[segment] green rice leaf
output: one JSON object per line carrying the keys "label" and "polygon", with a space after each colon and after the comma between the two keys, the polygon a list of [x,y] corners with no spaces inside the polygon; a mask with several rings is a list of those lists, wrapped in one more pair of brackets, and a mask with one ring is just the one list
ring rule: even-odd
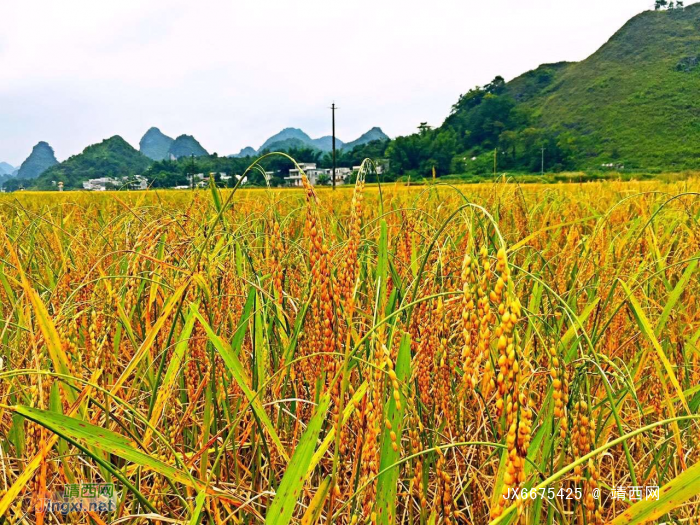
{"label": "green rice leaf", "polygon": [[321,398],[316,410],[299,442],[266,515],[266,525],[287,525],[290,521],[298,498],[308,477],[308,470],[319,436],[320,431],[330,403],[330,397],[325,393]]}

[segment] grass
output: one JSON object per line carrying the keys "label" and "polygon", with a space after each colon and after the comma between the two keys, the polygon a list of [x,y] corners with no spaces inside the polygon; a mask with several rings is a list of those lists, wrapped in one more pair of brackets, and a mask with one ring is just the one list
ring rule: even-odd
{"label": "grass", "polygon": [[[583,184],[441,183],[407,187],[401,184],[364,187],[363,176],[355,187],[264,190],[24,193],[0,196],[0,513],[7,522],[42,523],[55,519],[32,508],[32,499],[72,483],[115,483],[119,505],[112,514],[87,513],[55,518],[61,522],[294,523],[586,523],[691,520],[697,511],[700,480],[697,445],[700,393],[699,340],[700,182],[696,178],[662,181],[600,181]],[[662,486],[659,502],[613,499],[614,487]],[[507,496],[523,487],[548,496],[518,500]]]}

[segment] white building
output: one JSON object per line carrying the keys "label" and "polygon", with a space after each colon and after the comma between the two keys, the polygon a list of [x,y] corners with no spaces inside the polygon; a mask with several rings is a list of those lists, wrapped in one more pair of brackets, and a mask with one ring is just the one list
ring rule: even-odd
{"label": "white building", "polygon": [[[209,186],[210,178],[213,177],[216,179],[218,175],[221,182],[226,183],[233,178],[233,177],[223,172],[216,173],[211,171],[206,177],[204,173],[199,173],[192,175],[187,175],[188,185],[177,185],[172,187],[172,189],[190,189],[194,187],[201,188],[205,188]],[[240,178],[239,174],[234,177]]]}
{"label": "white building", "polygon": [[198,187],[202,188],[206,186],[208,182],[204,180],[204,173],[198,173],[193,175],[188,175],[187,178],[189,182],[190,187]]}
{"label": "white building", "polygon": [[145,190],[148,189],[148,181],[145,177],[138,175],[135,176],[137,182],[137,186],[133,189],[141,190]]}
{"label": "white building", "polygon": [[[352,168],[342,167],[336,167],[336,184],[346,184],[347,180],[352,174],[354,170]],[[332,170],[329,170],[331,175],[332,178]]]}
{"label": "white building", "polygon": [[[132,177],[125,176],[118,178],[105,177],[92,179],[83,182],[83,189],[90,191],[105,191],[108,189],[123,189],[146,190],[148,187],[148,182],[146,178],[140,175],[136,175]],[[62,182],[59,186],[59,191],[62,191]]]}
{"label": "white building", "polygon": [[[299,166],[306,175],[309,181],[312,185],[316,185],[321,175],[326,175],[332,184],[333,169],[329,169],[317,168],[315,163],[299,163]],[[289,170],[289,176],[284,178],[288,185],[297,187],[302,186],[301,179],[301,173],[299,169],[295,168]],[[336,184],[344,184],[353,171],[353,169],[345,167],[336,167]]]}
{"label": "white building", "polygon": [[283,179],[291,186],[302,186],[302,182],[301,172],[305,173],[311,184],[316,184],[316,180],[318,175],[316,165],[315,163],[299,163],[297,168],[290,169],[289,176]]}
{"label": "white building", "polygon": [[[376,165],[376,172],[379,176],[383,173],[384,169],[384,164],[378,162]],[[352,171],[355,172],[359,172],[361,166],[353,166]]]}
{"label": "white building", "polygon": [[83,189],[90,191],[105,191],[109,185],[109,187],[117,187],[120,185],[120,181],[116,179],[107,177],[100,178],[91,179],[83,182]]}

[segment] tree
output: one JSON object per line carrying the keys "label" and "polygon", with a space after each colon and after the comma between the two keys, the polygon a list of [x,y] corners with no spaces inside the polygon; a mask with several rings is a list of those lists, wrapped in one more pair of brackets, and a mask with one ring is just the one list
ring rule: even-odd
{"label": "tree", "polygon": [[13,192],[18,191],[31,186],[32,181],[28,179],[13,178],[8,180],[3,184],[3,188],[4,188],[6,192]]}
{"label": "tree", "polygon": [[494,78],[494,80],[485,86],[484,85],[484,90],[488,93],[494,95],[498,95],[502,94],[505,90],[506,85],[505,81],[503,77],[499,75]]}
{"label": "tree", "polygon": [[387,157],[390,159],[392,170],[401,175],[418,169],[424,157],[427,149],[422,146],[423,138],[420,134],[414,134],[408,136],[398,137],[391,142],[386,152]]}
{"label": "tree", "polygon": [[419,126],[418,125],[419,132],[422,136],[430,131],[431,131],[432,127],[425,122],[421,122]]}
{"label": "tree", "polygon": [[329,184],[331,180],[330,176],[324,173],[323,173],[318,176],[317,181],[317,185],[327,185]]}
{"label": "tree", "polygon": [[655,5],[655,10],[658,10],[666,8],[668,4],[667,0],[656,0]]}
{"label": "tree", "polygon": [[425,162],[422,170],[424,175],[428,171],[432,171],[433,166],[439,175],[449,174],[452,160],[457,152],[457,139],[455,131],[449,128],[443,131],[438,130],[430,145],[430,158]]}
{"label": "tree", "polygon": [[516,157],[516,147],[518,139],[518,133],[512,130],[505,130],[499,137],[499,147],[506,155],[506,159],[510,161],[515,161]]}

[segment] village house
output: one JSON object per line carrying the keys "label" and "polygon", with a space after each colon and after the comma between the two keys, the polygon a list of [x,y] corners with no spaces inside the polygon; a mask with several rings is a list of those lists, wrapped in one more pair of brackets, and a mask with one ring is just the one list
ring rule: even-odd
{"label": "village house", "polygon": [[[295,168],[289,170],[289,176],[284,179],[289,186],[302,186],[301,179],[301,171],[306,174],[309,181],[312,185],[317,185],[321,176],[327,176],[329,181],[332,179],[333,170],[329,168],[317,168],[316,163],[299,163],[299,169]],[[344,184],[353,171],[353,169],[345,167],[336,167],[336,184]]]}
{"label": "village house", "polygon": [[[82,183],[84,190],[91,191],[105,191],[109,189],[123,189],[146,190],[148,187],[148,182],[146,178],[140,175],[136,175],[132,177],[125,176],[118,179],[116,178],[105,177],[90,179]],[[62,184],[60,188],[62,192]]]}
{"label": "village house", "polygon": [[[216,172],[211,172],[206,178],[204,173],[199,173],[187,176],[190,185],[182,185],[174,186],[173,189],[188,189],[194,187],[203,188],[208,187],[210,177],[217,179],[217,174],[219,180],[226,185],[232,179],[232,175],[228,175],[224,172],[214,173]],[[241,176],[239,175],[235,175],[236,179],[239,180]],[[242,184],[246,184],[247,178],[245,179]]]}
{"label": "village house", "polygon": [[[384,172],[385,164],[384,162],[377,161],[376,166],[376,172],[379,176],[380,175]],[[353,166],[352,171],[353,172],[359,172],[361,167],[362,166]]]}
{"label": "village house", "polygon": [[84,189],[90,191],[105,191],[109,188],[115,188],[119,185],[119,181],[117,179],[106,177],[99,178],[91,179],[82,183]]}

